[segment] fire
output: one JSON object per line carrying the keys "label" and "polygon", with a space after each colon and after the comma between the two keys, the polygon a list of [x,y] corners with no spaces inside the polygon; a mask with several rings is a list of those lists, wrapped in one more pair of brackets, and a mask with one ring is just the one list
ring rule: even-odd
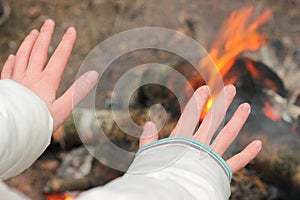
{"label": "fire", "polygon": [[45,195],[45,199],[48,200],[74,200],[76,195],[74,195],[67,193],[63,193],[65,194],[49,194]]}
{"label": "fire", "polygon": [[[257,30],[260,26],[268,21],[271,16],[271,10],[269,9],[262,14],[253,22],[251,22],[252,15],[253,11],[253,7],[249,7],[238,11],[233,11],[225,23],[215,41],[209,54],[211,58],[215,63],[222,76],[224,76],[229,70],[233,63],[235,59],[240,54],[245,51],[253,51],[258,50],[261,46],[267,42],[265,35],[257,32]],[[199,65],[205,64],[205,61],[201,60]]]}
{"label": "fire", "polygon": [[276,92],[279,92],[279,89],[277,84],[266,77],[264,77],[264,74],[258,71],[257,68],[256,68],[254,63],[249,60],[245,60],[246,64],[247,70],[251,73],[252,77],[258,80],[263,80],[263,84],[266,86],[267,86]]}
{"label": "fire", "polygon": [[265,115],[266,116],[270,119],[274,121],[279,121],[281,120],[281,116],[276,115],[270,102],[266,101],[265,104],[265,108],[264,106],[263,112]]}
{"label": "fire", "polygon": [[[208,70],[209,78],[206,83],[211,89],[215,93],[211,94],[211,99],[207,101],[206,107],[202,114],[201,119],[202,119],[209,109],[217,95],[219,91],[215,84],[216,81],[214,77],[216,77],[215,73],[219,73],[223,78],[227,74],[230,69],[238,56],[245,51],[254,51],[259,49],[263,45],[267,43],[266,35],[258,33],[258,28],[265,23],[270,19],[272,13],[270,9],[265,10],[261,15],[256,18],[255,19],[253,15],[254,7],[248,7],[237,11],[233,11],[223,25],[212,46],[208,56],[200,60],[199,66],[204,69]],[[195,88],[200,85],[204,84],[201,78],[197,78],[191,81],[191,85]],[[217,70],[210,70],[216,66],[211,66],[211,59],[216,64]],[[236,81],[233,77],[231,80],[227,80],[225,84],[230,84]]]}

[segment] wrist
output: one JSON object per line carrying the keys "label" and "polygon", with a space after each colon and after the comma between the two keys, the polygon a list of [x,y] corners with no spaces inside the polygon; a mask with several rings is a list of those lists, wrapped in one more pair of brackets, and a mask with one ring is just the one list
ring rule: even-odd
{"label": "wrist", "polygon": [[160,149],[164,149],[165,147],[169,148],[172,146],[179,148],[183,148],[181,152],[179,151],[180,154],[177,155],[177,157],[182,156],[184,156],[184,153],[189,149],[194,149],[196,152],[199,151],[199,155],[198,160],[201,161],[201,158],[207,156],[214,160],[215,160],[216,164],[220,166],[220,167],[224,172],[228,178],[229,182],[231,181],[232,177],[232,172],[226,161],[213,150],[208,146],[204,144],[190,138],[184,137],[179,137],[171,137],[159,140],[151,143],[142,147],[137,151],[136,156],[137,157],[141,154],[147,154],[147,153],[155,151],[156,148],[158,152],[159,150]]}
{"label": "wrist", "polygon": [[169,185],[169,192],[174,192],[178,195],[189,196],[189,199],[199,199],[199,194],[202,199],[228,199],[230,195],[230,188],[231,170],[224,160],[211,149],[205,145],[188,138],[182,137],[170,137],[152,143],[141,148],[136,155],[136,157],[125,176],[125,179],[138,179],[138,177],[142,177],[150,182],[163,183]]}

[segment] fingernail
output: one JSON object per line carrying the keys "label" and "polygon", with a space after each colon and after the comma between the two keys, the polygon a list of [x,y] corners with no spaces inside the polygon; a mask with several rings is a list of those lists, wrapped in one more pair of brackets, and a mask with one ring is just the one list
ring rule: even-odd
{"label": "fingernail", "polygon": [[147,121],[144,126],[144,128],[148,128],[154,125],[153,124],[151,121]]}
{"label": "fingernail", "polygon": [[144,128],[146,128],[152,126],[152,122],[148,121],[147,121],[144,126]]}
{"label": "fingernail", "polygon": [[66,32],[68,34],[73,33],[75,30],[75,28],[73,27],[69,27]]}
{"label": "fingernail", "polygon": [[145,138],[143,139],[151,137],[156,136],[158,132],[156,126],[153,122],[149,121],[147,121],[144,126],[144,130],[142,136],[142,138]]}
{"label": "fingernail", "polygon": [[29,34],[37,34],[39,32],[35,29],[32,29]]}
{"label": "fingernail", "polygon": [[13,59],[15,56],[13,54],[9,54],[8,59]]}
{"label": "fingernail", "polygon": [[228,93],[233,95],[234,94],[236,93],[236,89],[235,86],[231,85],[229,85],[225,87],[226,92],[228,92]]}
{"label": "fingernail", "polygon": [[93,85],[97,82],[98,78],[98,73],[95,71],[91,71],[87,73],[85,79],[85,80],[89,85]]}
{"label": "fingernail", "polygon": [[49,26],[53,24],[55,22],[53,20],[49,19],[47,19],[44,23],[45,26]]}
{"label": "fingernail", "polygon": [[261,149],[262,147],[262,142],[260,140],[256,140],[255,142],[254,140],[254,147],[258,149]]}
{"label": "fingernail", "polygon": [[250,112],[251,108],[251,106],[247,103],[243,103],[241,106],[242,111],[246,112]]}
{"label": "fingernail", "polygon": [[199,90],[200,91],[206,92],[209,93],[210,91],[210,89],[208,85],[204,85],[200,87]]}

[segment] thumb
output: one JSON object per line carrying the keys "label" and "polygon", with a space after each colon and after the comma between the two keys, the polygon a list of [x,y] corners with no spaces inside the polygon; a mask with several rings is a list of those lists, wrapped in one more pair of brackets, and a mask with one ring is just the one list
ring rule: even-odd
{"label": "thumb", "polygon": [[141,134],[139,146],[142,147],[153,142],[157,141],[158,139],[158,131],[155,124],[153,122],[149,121],[145,123],[142,135]]}
{"label": "thumb", "polygon": [[54,131],[64,122],[71,113],[73,109],[80,101],[86,97],[93,88],[97,82],[98,78],[98,73],[95,71],[89,71],[78,78],[62,96],[56,100],[53,104],[53,108],[51,113],[53,117],[54,121]]}

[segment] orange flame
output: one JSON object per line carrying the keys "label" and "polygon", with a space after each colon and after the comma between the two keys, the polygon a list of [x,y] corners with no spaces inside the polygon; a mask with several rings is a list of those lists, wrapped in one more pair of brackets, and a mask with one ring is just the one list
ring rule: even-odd
{"label": "orange flame", "polygon": [[270,102],[266,101],[265,104],[265,108],[264,106],[263,112],[265,115],[266,116],[270,119],[274,121],[279,121],[281,120],[281,116],[276,115],[274,110],[273,109],[272,104],[271,106]]}
{"label": "orange flame", "polygon": [[[232,65],[236,57],[240,54],[245,51],[253,51],[258,50],[261,46],[267,42],[265,35],[257,32],[257,30],[260,26],[268,21],[271,16],[271,11],[272,10],[268,9],[264,12],[253,22],[251,22],[251,19],[253,11],[253,7],[249,7],[238,11],[233,11],[223,26],[220,32],[212,46],[212,48],[209,54],[211,58],[215,63],[219,71],[223,77],[228,72]],[[201,60],[199,65],[205,64],[205,61]]]}
{"label": "orange flame", "polygon": [[70,194],[47,194],[46,196],[45,194],[45,199],[48,200],[74,200],[75,198],[76,197]]}
{"label": "orange flame", "polygon": [[[209,109],[216,97],[219,92],[216,88],[216,73],[218,73],[223,77],[228,73],[238,55],[245,51],[254,51],[258,49],[267,42],[266,36],[257,32],[258,28],[269,20],[271,16],[271,9],[268,9],[255,19],[254,19],[253,15],[254,7],[249,7],[237,11],[233,11],[223,25],[212,46],[208,56],[200,60],[199,66],[207,71],[209,75],[209,79],[206,84],[208,85],[213,93],[207,103],[205,109],[202,114],[201,118],[202,120]],[[195,88],[199,86],[200,78],[196,80],[191,80],[191,85]],[[212,70],[211,62],[212,59],[216,65],[217,70]],[[235,82],[234,78],[226,82],[226,84],[230,84]]]}

